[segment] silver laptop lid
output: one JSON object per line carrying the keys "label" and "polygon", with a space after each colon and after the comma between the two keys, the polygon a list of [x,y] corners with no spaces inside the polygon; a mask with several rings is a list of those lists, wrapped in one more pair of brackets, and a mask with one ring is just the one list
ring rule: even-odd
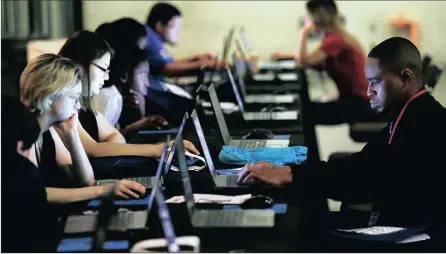
{"label": "silver laptop lid", "polygon": [[225,37],[223,45],[223,53],[222,60],[227,61],[228,59],[229,52],[233,37],[236,29],[234,25],[232,28],[231,26],[229,33],[227,37]]}
{"label": "silver laptop lid", "polygon": [[152,185],[152,190],[150,196],[149,195],[148,207],[148,211],[150,212],[152,207],[156,192],[157,192],[159,187],[159,183],[163,169],[163,167],[168,148],[168,144],[170,140],[170,135],[167,135],[165,144],[163,150],[157,169],[155,177],[155,181],[153,187]]}
{"label": "silver laptop lid", "polygon": [[190,218],[192,218],[193,212],[195,208],[195,204],[194,199],[191,182],[186,162],[184,145],[181,133],[179,133],[176,138],[175,141],[175,148],[177,155],[179,171],[180,171],[183,184],[184,194],[186,204]]}
{"label": "silver laptop lid", "polygon": [[215,177],[216,173],[212,158],[211,157],[210,152],[205,139],[201,124],[198,116],[196,110],[194,110],[191,115],[191,118],[193,122],[200,144],[204,154],[205,159],[211,175],[211,176]]}
{"label": "silver laptop lid", "polygon": [[242,26],[239,31],[239,33],[243,43],[243,45],[247,52],[250,53],[253,51],[253,47],[250,46],[252,45],[250,45],[248,40],[246,36],[245,30],[246,29]]}
{"label": "silver laptop lid", "polygon": [[240,42],[237,38],[235,41],[235,42],[237,50],[241,56],[244,64],[245,70],[242,77],[244,78],[248,73],[251,77],[254,72],[255,72],[254,67],[250,62],[247,55]]}
{"label": "silver laptop lid", "polygon": [[244,66],[244,62],[240,60],[237,59],[236,54],[237,53],[233,53],[232,57],[233,59],[235,74],[238,81],[239,87],[242,94],[243,99],[246,100],[247,96],[246,88],[245,85],[244,80],[246,67]]}
{"label": "silver laptop lid", "polygon": [[214,84],[212,84],[208,87],[208,91],[210,98],[212,107],[214,111],[214,114],[216,118],[223,140],[224,144],[225,145],[229,144],[230,140],[230,135],[223,113],[221,109],[219,100],[217,95],[216,92]]}
{"label": "silver laptop lid", "polygon": [[185,112],[182,122],[178,130],[177,137],[175,138],[168,156],[166,163],[164,167],[164,175],[166,175],[168,173],[172,163],[173,157],[175,153],[175,149],[174,148],[176,140],[176,139],[178,136],[178,135],[182,134],[186,121],[188,117],[188,112]]}
{"label": "silver laptop lid", "polygon": [[233,76],[231,69],[228,66],[226,69],[232,88],[232,89],[236,98],[236,100],[241,112],[243,113],[245,112],[244,107],[244,105],[239,92]]}

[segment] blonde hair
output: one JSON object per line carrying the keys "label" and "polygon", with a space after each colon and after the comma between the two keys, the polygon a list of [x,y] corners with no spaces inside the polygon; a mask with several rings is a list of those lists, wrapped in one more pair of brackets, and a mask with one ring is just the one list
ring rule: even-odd
{"label": "blonde hair", "polygon": [[81,82],[82,78],[82,69],[71,60],[54,54],[42,54],[29,62],[20,77],[20,98],[22,102],[32,110],[40,114],[49,109],[51,104],[51,98],[63,95],[73,87]]}

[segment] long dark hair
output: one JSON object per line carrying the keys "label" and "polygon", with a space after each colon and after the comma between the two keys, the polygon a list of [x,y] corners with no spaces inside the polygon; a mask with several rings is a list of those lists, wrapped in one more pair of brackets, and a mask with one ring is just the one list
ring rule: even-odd
{"label": "long dark hair", "polygon": [[87,80],[87,96],[82,96],[82,104],[83,108],[87,108],[93,112],[95,112],[91,105],[91,95],[90,97],[91,90],[90,77],[89,66],[92,61],[100,58],[107,53],[114,54],[109,44],[103,39],[95,33],[86,30],[82,30],[75,33],[68,39],[60,50],[58,54],[59,55],[70,59],[82,67],[86,76]]}
{"label": "long dark hair", "polygon": [[[138,42],[141,38],[147,37],[147,31],[143,24],[131,18],[122,18],[110,23],[105,23],[99,26],[95,32],[109,43],[114,53],[114,56],[110,64],[110,73],[109,80],[105,81],[105,86],[117,85],[117,87],[123,89],[120,78],[123,73],[133,70],[139,63],[148,60],[148,55],[147,50],[143,50],[139,49]],[[124,89],[128,89],[125,86]]]}

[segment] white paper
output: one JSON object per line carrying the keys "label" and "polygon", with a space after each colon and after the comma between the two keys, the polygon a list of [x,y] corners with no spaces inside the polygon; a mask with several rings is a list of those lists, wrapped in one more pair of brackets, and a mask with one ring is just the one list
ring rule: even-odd
{"label": "white paper", "polygon": [[280,69],[281,67],[280,62],[274,61],[263,60],[259,60],[257,65],[259,69]]}
{"label": "white paper", "polygon": [[170,92],[181,97],[182,97],[193,100],[191,99],[193,99],[191,95],[183,89],[179,87],[176,85],[169,84],[164,82],[161,83],[166,86]]}
{"label": "white paper", "polygon": [[[235,104],[230,102],[220,102],[220,106],[223,112],[227,114],[229,114],[236,111],[239,111],[239,107]],[[207,101],[202,101],[201,103],[202,107],[209,108],[211,107],[211,103]]]}
{"label": "white paper", "polygon": [[362,234],[367,235],[379,235],[393,233],[400,231],[405,229],[406,228],[396,227],[390,227],[376,226],[372,226],[374,227],[370,227],[351,229],[336,229],[341,232],[346,232]]}
{"label": "white paper", "polygon": [[253,79],[256,81],[270,81],[274,80],[275,77],[274,74],[271,74],[268,73],[264,74],[255,74],[253,75]]}
{"label": "white paper", "polygon": [[[250,194],[234,196],[219,195],[209,194],[194,194],[194,199],[196,203],[208,203],[229,204],[242,204],[245,200],[250,199],[252,195]],[[166,203],[181,203],[185,202],[184,196],[176,196],[166,200]]]}
{"label": "white paper", "polygon": [[279,61],[279,66],[284,69],[293,69],[297,68],[297,64],[295,60],[289,60],[285,61]]}
{"label": "white paper", "polygon": [[254,95],[250,95],[245,97],[245,102],[248,103],[293,103],[295,99],[296,96],[289,94],[291,95],[258,95],[260,96]]}
{"label": "white paper", "polygon": [[[207,164],[206,163],[205,159],[202,157],[191,153],[187,151],[185,151],[185,155],[189,157],[196,158],[204,163],[204,166],[189,166],[188,169],[190,171],[199,171],[206,167]],[[179,171],[179,168],[173,165],[171,166],[171,170],[175,171]]]}
{"label": "white paper", "polygon": [[430,236],[426,234],[422,233],[424,234],[421,234],[415,235],[401,241],[397,242],[399,244],[409,243],[422,241],[430,239]]}
{"label": "white paper", "polygon": [[285,81],[296,81],[298,80],[298,76],[297,73],[282,73],[277,75],[280,80]]}

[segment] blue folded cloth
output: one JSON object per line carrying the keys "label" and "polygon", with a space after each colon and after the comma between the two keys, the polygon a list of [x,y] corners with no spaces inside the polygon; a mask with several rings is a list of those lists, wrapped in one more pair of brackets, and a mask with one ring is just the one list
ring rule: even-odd
{"label": "blue folded cloth", "polygon": [[307,147],[299,146],[281,148],[265,147],[267,148],[249,149],[237,148],[226,146],[224,146],[219,154],[219,158],[221,162],[231,164],[237,164],[244,165],[250,163],[265,161],[279,166],[292,164],[296,165],[300,164],[306,160],[307,156]]}

